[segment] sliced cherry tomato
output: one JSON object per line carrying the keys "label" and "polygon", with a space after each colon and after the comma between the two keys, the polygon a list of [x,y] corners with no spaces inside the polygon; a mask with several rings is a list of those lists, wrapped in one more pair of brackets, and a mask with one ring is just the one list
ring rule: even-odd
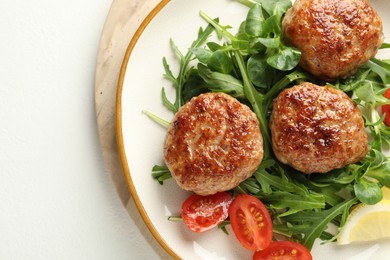
{"label": "sliced cherry tomato", "polygon": [[219,224],[225,220],[228,216],[228,209],[232,201],[231,195],[226,192],[221,192],[212,195],[204,196],[194,194],[189,197],[185,201],[182,206],[182,217],[185,224],[189,229],[195,232],[203,232],[211,229]]}
{"label": "sliced cherry tomato", "polygon": [[249,250],[254,251],[262,250],[268,247],[272,240],[273,231],[272,230],[272,221],[269,213],[267,209],[261,201],[255,197],[247,194],[237,195],[229,209],[229,211],[231,226],[237,238],[243,247]]}
{"label": "sliced cherry tomato", "polygon": [[272,243],[264,250],[255,252],[253,256],[253,260],[272,260],[276,259],[291,260],[312,260],[312,256],[309,250],[304,246],[298,243],[290,241],[277,241]]}
{"label": "sliced cherry tomato", "polygon": [[[382,108],[382,113],[386,113],[386,115],[384,121],[386,125],[390,126],[390,105],[383,105]],[[388,98],[389,100],[390,98],[390,89],[389,89],[384,93],[384,97]]]}
{"label": "sliced cherry tomato", "polygon": [[385,97],[389,99],[390,99],[390,89],[387,89],[384,94],[384,98]]}

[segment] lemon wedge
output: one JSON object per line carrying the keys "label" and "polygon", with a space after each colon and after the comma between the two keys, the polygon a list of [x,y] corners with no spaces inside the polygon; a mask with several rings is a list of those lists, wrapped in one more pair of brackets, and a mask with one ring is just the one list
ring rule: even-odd
{"label": "lemon wedge", "polygon": [[373,241],[385,238],[390,238],[390,199],[384,199],[378,203],[374,205],[359,204],[353,209],[348,217],[346,222],[338,237],[337,243],[341,245],[356,242]]}
{"label": "lemon wedge", "polygon": [[390,200],[390,189],[386,187],[382,187],[383,197],[384,200]]}

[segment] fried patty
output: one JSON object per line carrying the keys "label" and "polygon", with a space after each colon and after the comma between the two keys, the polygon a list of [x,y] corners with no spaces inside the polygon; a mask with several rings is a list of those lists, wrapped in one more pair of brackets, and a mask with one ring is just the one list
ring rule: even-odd
{"label": "fried patty", "polygon": [[296,0],[292,7],[287,11],[282,23],[283,32],[286,41],[301,51],[302,55],[299,65],[319,78],[330,81],[334,79],[341,78],[352,75],[360,67],[376,54],[378,49],[383,42],[383,32],[381,19],[376,12],[366,0]]}
{"label": "fried patty", "polygon": [[257,117],[248,107],[229,95],[222,93],[206,93],[193,98],[179,109],[169,126],[164,146],[164,159],[166,164],[180,187],[201,195],[208,195],[234,188],[241,182],[251,176],[261,163],[263,156],[263,141]]}
{"label": "fried patty", "polygon": [[365,131],[364,123],[361,112],[353,101],[342,91],[334,88],[315,85],[311,83],[303,83],[282,91],[274,101],[270,122],[270,128],[272,135],[272,144],[275,155],[281,162],[287,164],[300,171],[308,174],[315,173],[324,173],[361,160],[368,153],[368,137]]}

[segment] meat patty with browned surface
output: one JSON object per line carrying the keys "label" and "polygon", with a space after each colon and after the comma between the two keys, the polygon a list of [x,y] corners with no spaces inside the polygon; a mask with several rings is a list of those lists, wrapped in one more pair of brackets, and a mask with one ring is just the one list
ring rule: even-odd
{"label": "meat patty with browned surface", "polygon": [[287,164],[300,171],[308,174],[315,173],[324,173],[361,160],[368,153],[368,137],[365,131],[364,123],[361,112],[353,101],[341,90],[325,86],[320,86],[310,83],[302,83],[291,88],[283,90],[274,101],[274,105],[270,120],[270,128],[272,135],[272,147],[277,158],[283,163]]}
{"label": "meat patty with browned surface", "polygon": [[248,107],[229,95],[222,93],[206,93],[193,98],[179,109],[169,126],[164,146],[164,159],[166,164],[180,187],[201,195],[208,195],[234,188],[241,182],[251,176],[261,163],[263,156],[263,141],[257,117]]}
{"label": "meat patty with browned surface", "polygon": [[383,42],[383,37],[382,21],[376,12],[366,0],[296,0],[292,7],[286,13],[282,23],[284,37],[286,41],[300,50],[302,54],[300,62],[300,66],[312,73],[314,75],[325,80],[331,80],[352,75],[360,67],[376,54],[378,49]]}

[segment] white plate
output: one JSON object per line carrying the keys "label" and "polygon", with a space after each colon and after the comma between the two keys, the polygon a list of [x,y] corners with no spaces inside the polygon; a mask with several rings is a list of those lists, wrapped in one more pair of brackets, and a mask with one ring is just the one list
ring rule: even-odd
{"label": "white plate", "polygon": [[[174,257],[186,259],[251,259],[252,253],[242,248],[229,228],[230,235],[226,235],[221,231],[217,229],[201,234],[196,234],[186,229],[182,223],[168,222],[167,217],[171,215],[179,215],[182,203],[189,194],[181,190],[173,179],[168,181],[162,186],[151,177],[151,170],[154,164],[162,164],[163,144],[166,130],[152,121],[141,112],[146,109],[168,120],[172,119],[172,114],[162,105],[161,96],[161,88],[165,86],[169,96],[173,94],[171,84],[163,78],[162,56],[167,58],[172,70],[177,71],[177,62],[172,53],[169,43],[169,38],[173,39],[183,54],[195,39],[200,26],[205,27],[205,23],[199,16],[199,11],[203,10],[212,17],[219,17],[222,24],[229,24],[234,26],[235,32],[239,23],[246,18],[247,8],[233,0],[163,0],[151,13],[142,24],[130,44],[124,60],[119,81],[117,97],[117,130],[119,149],[124,169],[132,195],[143,218],[152,233],[161,245]],[[390,254],[390,240],[386,242],[347,246],[337,246],[333,243],[324,245],[316,243],[312,251],[314,259],[347,259],[386,259]],[[385,29],[385,35],[389,35],[390,19],[386,12],[390,7],[390,0],[374,0],[370,3],[377,9],[382,18]]]}

